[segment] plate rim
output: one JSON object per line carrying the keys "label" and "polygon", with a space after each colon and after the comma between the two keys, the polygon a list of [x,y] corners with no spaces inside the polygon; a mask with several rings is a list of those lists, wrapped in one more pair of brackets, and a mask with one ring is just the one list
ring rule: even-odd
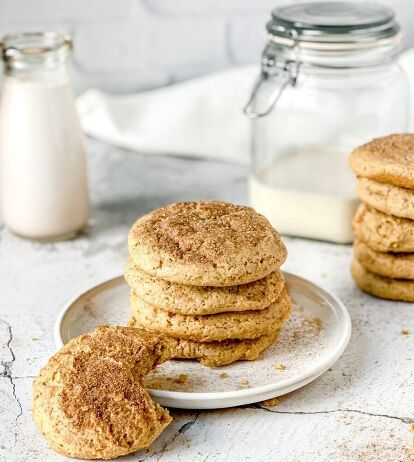
{"label": "plate rim", "polygon": [[[308,279],[286,271],[282,271],[287,281],[297,280],[309,285],[315,290],[322,294],[326,298],[331,298],[334,303],[334,308],[330,302],[330,308],[337,316],[341,322],[342,330],[342,334],[340,340],[335,346],[333,353],[326,357],[315,366],[298,376],[298,375],[276,382],[257,387],[231,391],[211,392],[197,392],[160,390],[148,388],[148,390],[153,397],[159,399],[195,401],[202,400],[206,402],[221,400],[239,398],[246,398],[261,394],[277,391],[303,382],[310,378],[309,383],[318,378],[332,366],[339,359],[346,348],[350,340],[352,332],[352,326],[350,314],[342,301],[331,291]],[[99,287],[123,279],[123,275],[119,275],[111,278],[107,278],[103,281],[94,285],[94,286],[82,291],[73,297],[63,306],[59,312],[54,325],[53,334],[55,346],[59,349],[64,346],[62,335],[62,326],[64,318],[71,308],[78,300]]]}

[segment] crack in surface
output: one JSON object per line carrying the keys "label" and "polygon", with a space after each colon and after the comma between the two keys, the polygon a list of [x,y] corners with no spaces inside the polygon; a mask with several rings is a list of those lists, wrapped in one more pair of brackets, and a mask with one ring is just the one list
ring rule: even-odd
{"label": "crack in surface", "polygon": [[179,436],[185,433],[194,425],[201,414],[201,412],[197,412],[195,418],[183,424],[171,438],[163,445],[161,449],[151,454],[151,457],[156,456],[158,456],[157,459],[158,460],[163,456],[167,448],[176,441]]}
{"label": "crack in surface", "polygon": [[274,410],[258,405],[249,405],[242,408],[244,408],[260,410],[276,414],[304,415],[327,414],[338,413],[355,413],[375,417],[379,417],[392,419],[397,420],[405,424],[414,424],[414,418],[408,417],[392,416],[392,415],[372,413],[356,409],[352,409],[342,408],[332,410],[310,411],[286,411]]}
{"label": "crack in surface", "polygon": [[16,386],[12,372],[13,363],[15,362],[16,358],[12,348],[11,343],[13,339],[13,335],[11,325],[7,322],[3,320],[0,320],[6,327],[8,331],[9,336],[8,340],[5,344],[10,353],[11,357],[11,361],[1,361],[1,365],[4,367],[3,371],[0,376],[8,379],[11,385],[12,389],[12,394],[14,398],[18,405],[19,411],[15,419],[14,444],[13,448],[17,445],[18,430],[17,432],[19,418],[23,415],[23,410],[21,402],[16,393]]}

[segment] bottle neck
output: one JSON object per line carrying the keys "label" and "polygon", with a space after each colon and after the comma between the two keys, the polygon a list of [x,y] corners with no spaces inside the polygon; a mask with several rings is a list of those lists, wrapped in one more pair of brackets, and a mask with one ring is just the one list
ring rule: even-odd
{"label": "bottle neck", "polygon": [[62,82],[68,80],[68,76],[67,67],[65,63],[58,66],[51,68],[40,66],[34,67],[32,66],[23,68],[10,66],[10,67],[5,68],[5,74],[6,78],[11,79],[15,79],[27,81],[45,81],[43,82],[51,81]]}
{"label": "bottle neck", "polygon": [[7,76],[22,78],[26,79],[35,78],[50,78],[58,76],[62,76],[66,74],[66,63],[68,59],[71,48],[71,43],[70,39],[60,34],[49,32],[43,33],[24,33],[11,35],[4,37],[2,45],[2,55],[4,63],[4,71]]}

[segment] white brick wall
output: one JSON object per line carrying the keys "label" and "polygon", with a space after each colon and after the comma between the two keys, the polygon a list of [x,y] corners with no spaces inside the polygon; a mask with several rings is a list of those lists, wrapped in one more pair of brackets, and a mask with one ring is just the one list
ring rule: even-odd
{"label": "white brick wall", "polygon": [[[127,92],[156,87],[233,65],[259,62],[260,54],[264,44],[264,28],[272,8],[281,4],[295,3],[295,0],[0,0],[0,34],[25,30],[59,30],[72,34],[75,45],[73,64],[73,77],[77,92],[94,85],[112,92]],[[414,13],[413,0],[381,0],[396,10],[405,32],[407,45],[414,45]]]}
{"label": "white brick wall", "polygon": [[81,21],[98,21],[103,20],[125,18],[129,17],[131,12],[134,8],[135,0],[33,0],[0,0],[1,22],[18,23],[31,23],[51,21],[67,21],[72,22]]}

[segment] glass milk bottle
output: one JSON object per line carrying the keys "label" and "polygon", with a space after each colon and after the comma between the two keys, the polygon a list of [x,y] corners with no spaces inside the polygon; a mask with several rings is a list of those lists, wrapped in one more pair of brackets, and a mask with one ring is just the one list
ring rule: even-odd
{"label": "glass milk bottle", "polygon": [[266,216],[281,233],[342,243],[352,242],[351,224],[358,202],[355,191],[354,177],[348,165],[348,157],[352,148],[379,136],[406,131],[408,115],[408,85],[406,77],[398,63],[400,44],[400,30],[392,11],[374,3],[352,2],[314,2],[291,5],[275,9],[267,26],[268,41],[262,55],[261,73],[244,112],[252,118],[252,171],[249,184],[251,205]]}
{"label": "glass milk bottle", "polygon": [[83,137],[66,68],[66,63],[72,48],[71,40],[62,34],[50,32],[22,33],[5,36],[2,41],[2,51],[5,75],[2,88],[0,114],[0,186],[3,220],[12,232],[23,237],[39,240],[58,240],[72,237],[82,230],[88,220],[89,207]]}

